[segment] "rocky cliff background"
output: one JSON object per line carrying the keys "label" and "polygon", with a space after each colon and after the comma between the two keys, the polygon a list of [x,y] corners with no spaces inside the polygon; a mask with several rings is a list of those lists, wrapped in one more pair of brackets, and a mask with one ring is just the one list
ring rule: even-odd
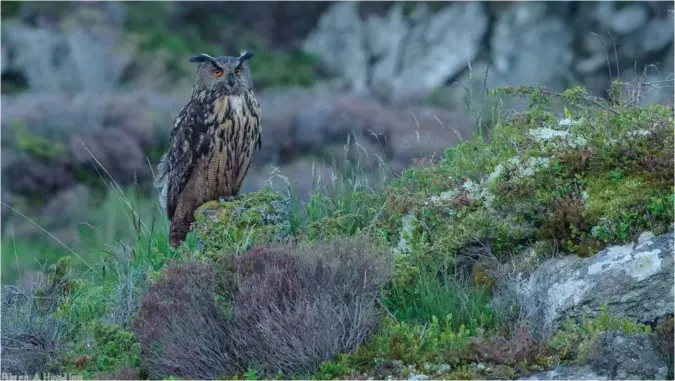
{"label": "rocky cliff background", "polygon": [[[55,3],[14,2],[2,4],[2,202],[30,217],[33,222],[2,205],[3,250],[11,247],[15,253],[40,253],[20,262],[32,267],[59,249],[38,225],[69,246],[86,245],[88,240],[110,241],[124,237],[128,225],[109,189],[118,187],[134,193],[141,210],[156,216],[157,224],[166,224],[156,207],[156,192],[150,186],[158,157],[166,150],[172,119],[189,97],[194,67],[186,59],[194,53],[237,54],[243,47],[256,51],[256,57],[251,61],[255,84],[264,113],[263,147],[244,185],[244,191],[256,190],[268,180],[282,189],[289,184],[301,199],[321,181],[330,183],[331,170],[351,170],[358,164],[364,183],[382,174],[382,163],[391,177],[420,157],[433,158],[485,126],[493,104],[485,89],[508,85],[541,85],[557,91],[580,84],[603,97],[612,79],[623,79],[640,102],[673,102],[673,6],[671,2],[427,2],[141,2]],[[3,275],[16,273],[16,266],[3,266]]]}

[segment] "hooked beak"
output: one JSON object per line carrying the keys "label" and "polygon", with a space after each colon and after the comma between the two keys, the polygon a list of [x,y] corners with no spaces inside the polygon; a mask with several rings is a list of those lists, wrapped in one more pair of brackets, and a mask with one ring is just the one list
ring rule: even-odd
{"label": "hooked beak", "polygon": [[228,82],[230,86],[234,86],[235,82],[235,77],[233,73],[229,73],[228,76]]}

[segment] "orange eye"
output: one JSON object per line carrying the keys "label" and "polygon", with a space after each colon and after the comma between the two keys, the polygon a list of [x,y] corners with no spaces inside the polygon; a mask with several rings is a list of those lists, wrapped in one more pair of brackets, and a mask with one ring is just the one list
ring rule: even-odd
{"label": "orange eye", "polygon": [[214,76],[219,77],[223,74],[223,71],[219,69],[215,68],[213,69],[211,70],[213,71],[211,71]]}
{"label": "orange eye", "polygon": [[235,74],[238,76],[242,75],[241,74],[241,70],[240,68],[236,68],[235,70]]}

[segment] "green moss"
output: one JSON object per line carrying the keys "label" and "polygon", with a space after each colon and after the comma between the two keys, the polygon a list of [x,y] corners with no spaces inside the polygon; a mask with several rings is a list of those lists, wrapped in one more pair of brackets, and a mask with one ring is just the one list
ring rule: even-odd
{"label": "green moss", "polygon": [[[407,378],[411,366],[417,373],[424,373],[424,363],[441,364],[448,364],[455,368],[465,363],[469,353],[468,344],[472,336],[477,335],[478,328],[475,324],[468,327],[461,325],[458,330],[453,329],[451,324],[452,316],[448,315],[441,320],[435,317],[426,325],[410,324],[386,318],[382,328],[364,345],[351,354],[339,356],[336,360],[323,363],[320,367],[320,371],[316,376],[335,378],[346,376],[348,371],[352,369],[361,374],[367,372],[376,378],[384,378],[389,375]],[[398,370],[395,363],[400,363]]]}
{"label": "green moss", "polygon": [[586,212],[593,217],[596,222],[592,229],[593,235],[605,242],[625,241],[648,229],[653,230],[658,234],[664,231],[673,218],[672,211],[672,197],[669,198],[668,191],[652,187],[642,179],[634,177],[617,179],[599,179],[589,184],[588,189],[589,196],[586,205]]}
{"label": "green moss", "polygon": [[291,235],[289,200],[273,190],[268,189],[246,194],[231,200],[207,202],[195,211],[197,234],[201,241],[203,253],[208,257],[216,256],[225,251],[236,252],[248,249],[254,245],[277,241]]}
{"label": "green moss", "polygon": [[112,372],[122,369],[139,369],[141,352],[140,346],[133,333],[123,329],[119,326],[111,324],[106,324],[98,321],[94,321],[80,332],[81,336],[74,347],[69,350],[67,355],[62,358],[64,369],[71,373],[81,375],[86,378],[90,378],[100,372]]}

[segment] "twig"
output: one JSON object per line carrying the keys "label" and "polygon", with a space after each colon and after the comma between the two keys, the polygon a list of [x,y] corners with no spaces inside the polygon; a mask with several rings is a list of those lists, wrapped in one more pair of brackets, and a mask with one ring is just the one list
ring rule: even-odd
{"label": "twig", "polygon": [[617,71],[617,78],[621,77],[620,76],[620,72],[619,63],[618,54],[616,46],[616,41],[614,37],[611,34],[609,30],[606,31],[606,32],[613,42],[613,46],[615,58],[615,63]]}
{"label": "twig", "polygon": [[593,32],[589,32],[593,35],[599,40],[603,47],[605,51],[606,55],[606,61],[609,73],[610,81],[613,81],[612,75],[611,66],[610,62],[609,57],[606,46],[604,42],[601,37],[597,34]]}

